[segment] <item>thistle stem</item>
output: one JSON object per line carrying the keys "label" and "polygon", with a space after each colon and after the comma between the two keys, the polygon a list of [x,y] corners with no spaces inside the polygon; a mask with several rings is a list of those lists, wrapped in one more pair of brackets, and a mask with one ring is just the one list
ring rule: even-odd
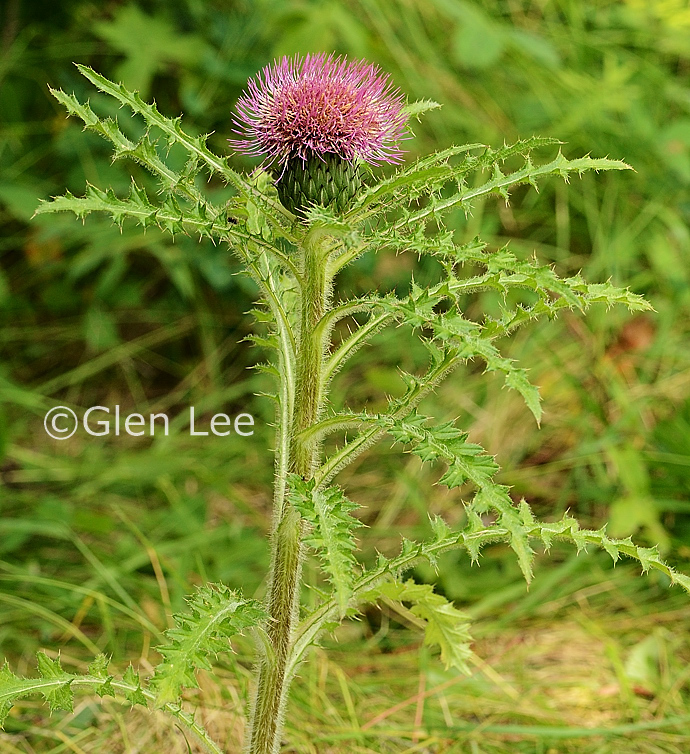
{"label": "thistle stem", "polygon": [[295,398],[295,415],[292,429],[291,460],[291,470],[306,479],[312,477],[317,460],[317,446],[313,439],[301,439],[299,433],[313,425],[318,419],[323,404],[322,387],[322,375],[324,359],[324,331],[318,325],[328,304],[328,286],[326,281],[324,252],[322,241],[324,237],[318,229],[308,234],[303,244],[304,260],[304,284],[302,298],[300,336],[297,358],[297,372]]}
{"label": "thistle stem", "polygon": [[[271,652],[266,654],[259,666],[258,679],[246,750],[250,754],[279,754],[284,712],[290,681],[290,657],[299,608],[303,529],[302,520],[296,510],[284,498],[277,511],[272,543],[271,576],[268,598],[269,623],[267,629]],[[329,287],[325,274],[326,261],[321,230],[309,232],[302,243],[303,281],[301,307],[300,335],[298,344],[295,390],[295,405],[291,429],[289,470],[307,480],[312,477],[318,462],[318,438],[299,434],[317,422],[323,405],[322,373],[324,364],[325,336],[322,329],[316,327],[329,303]]]}

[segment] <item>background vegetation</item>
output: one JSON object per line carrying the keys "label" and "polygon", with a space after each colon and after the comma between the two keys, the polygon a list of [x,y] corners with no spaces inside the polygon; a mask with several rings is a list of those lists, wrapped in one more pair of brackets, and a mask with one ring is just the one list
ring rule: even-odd
{"label": "background vegetation", "polygon": [[[114,107],[80,77],[71,62],[85,63],[155,99],[165,114],[184,112],[187,127],[214,134],[215,149],[226,152],[234,103],[249,76],[280,54],[330,49],[378,62],[411,99],[432,98],[444,104],[414,128],[409,157],[454,143],[479,141],[494,146],[535,134],[560,137],[567,157],[585,153],[627,160],[636,173],[608,173],[515,194],[510,206],[492,201],[455,221],[460,238],[481,237],[555,264],[559,271],[628,286],[649,298],[657,313],[631,318],[622,311],[594,309],[587,319],[571,316],[524,331],[510,345],[545,397],[545,418],[539,431],[521,402],[473,364],[457,374],[424,409],[459,422],[503,464],[502,479],[546,517],[570,509],[587,524],[658,546],[674,566],[688,571],[690,562],[690,12],[682,0],[483,0],[295,0],[42,3],[8,0],[0,7],[0,318],[0,653],[24,673],[38,647],[76,667],[100,650],[149,672],[161,632],[194,584],[211,578],[262,595],[271,479],[272,405],[261,394],[266,379],[249,368],[262,357],[244,341],[253,291],[222,247],[125,226],[91,218],[83,225],[66,216],[30,219],[39,199],[90,183],[127,190],[130,169],[110,162],[108,146],[66,117],[46,86],[73,90],[103,114]],[[407,617],[375,609],[312,655],[295,687],[289,752],[686,752],[690,743],[690,605],[657,574],[641,580],[626,563],[612,569],[596,555],[546,554],[528,595],[512,557],[496,547],[477,570],[460,558],[443,561],[439,572],[416,572],[474,615],[477,659],[473,678],[458,677],[427,655]],[[85,699],[74,715],[47,717],[39,705],[18,705],[0,737],[0,752],[188,752],[182,733],[142,713]],[[342,481],[362,511],[364,556],[396,551],[401,534],[424,532],[430,511],[457,523],[462,517],[461,495],[432,487],[435,474],[412,457],[400,465],[384,446],[369,454]],[[43,432],[42,414],[59,403],[81,408],[98,404],[176,416],[169,438],[90,437],[55,443]],[[242,645],[190,698],[230,751],[238,750],[251,655]],[[374,408],[379,395],[400,390],[397,367],[413,367],[416,357],[389,335],[360,355],[355,377],[340,385]],[[415,258],[379,254],[351,267],[342,285],[361,291],[406,286],[412,269],[425,280]],[[206,414],[251,410],[258,422],[253,438],[192,438],[186,431],[189,404]],[[473,303],[476,312],[496,305],[488,296]],[[137,129],[126,114],[118,114],[124,132]]]}

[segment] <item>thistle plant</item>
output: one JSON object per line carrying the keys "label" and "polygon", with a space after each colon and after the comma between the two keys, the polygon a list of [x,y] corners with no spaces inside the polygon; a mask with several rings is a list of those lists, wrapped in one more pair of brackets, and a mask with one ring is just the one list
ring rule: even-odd
{"label": "thistle plant", "polygon": [[[478,239],[459,245],[443,219],[458,209],[470,212],[474,201],[492,195],[507,201],[512,187],[596,170],[627,170],[625,162],[588,157],[569,160],[560,152],[548,162],[533,160],[533,151],[558,144],[553,139],[533,138],[497,148],[476,144],[450,147],[378,176],[368,166],[403,162],[400,142],[411,135],[409,120],[438,105],[429,101],[408,104],[385,75],[371,65],[320,55],[280,60],[253,79],[238,104],[231,147],[265,158],[261,167],[247,177],[232,169],[228,158],[211,152],[205,136],[191,136],[178,118],[168,118],[134,92],[83,66],[78,69],[92,84],[144,120],[146,133],[137,143],[126,137],[114,120],[101,118],[73,95],[52,91],[68,112],[114,145],[114,159],[133,159],[152,173],[161,185],[155,200],[133,181],[127,197],[90,185],[80,198],[67,193],[42,204],[36,212],[108,213],[117,224],[130,221],[227,245],[258,288],[256,340],[268,357],[261,368],[274,379],[276,411],[275,474],[270,570],[264,602],[244,597],[221,584],[205,584],[190,598],[187,612],[175,616],[153,676],[142,680],[131,666],[121,679],[109,671],[106,657],[96,658],[85,676],[66,672],[57,661],[39,653],[37,678],[19,678],[6,666],[0,673],[0,722],[7,716],[15,699],[41,693],[53,709],[71,709],[74,691],[82,689],[164,709],[216,754],[223,750],[183,706],[183,689],[197,686],[196,671],[209,668],[216,654],[231,651],[230,638],[244,631],[253,631],[258,659],[246,741],[248,754],[278,753],[291,680],[319,636],[378,600],[407,605],[445,665],[465,673],[472,649],[467,616],[429,586],[406,577],[418,563],[435,563],[444,552],[461,549],[475,562],[484,546],[502,541],[511,547],[528,584],[531,579],[536,545],[564,541],[583,551],[590,545],[604,549],[616,562],[622,554],[638,561],[644,571],[655,568],[690,592],[690,579],[666,566],[655,549],[608,537],[604,530],[582,529],[570,515],[549,523],[536,520],[526,501],[514,502],[507,487],[498,482],[496,461],[453,422],[438,423],[419,412],[421,402],[460,365],[478,360],[520,394],[538,423],[541,416],[540,396],[525,370],[500,352],[500,341],[519,327],[566,310],[584,312],[593,304],[621,304],[634,311],[651,308],[641,297],[609,283],[586,283],[579,275],[560,278],[550,266],[516,257],[507,247],[494,250]],[[455,530],[437,516],[431,519],[432,535],[425,541],[402,540],[398,556],[380,557],[367,569],[356,557],[357,508],[335,480],[344,468],[386,436],[423,461],[442,465],[441,485],[464,492],[465,525]],[[333,408],[347,401],[329,399],[333,379],[378,332],[404,324],[429,355],[423,373],[401,373],[405,391],[379,412]],[[373,291],[359,298],[339,298],[334,291],[339,272],[363,255],[384,249],[429,256],[437,263],[437,282],[423,287],[412,281],[406,295]],[[328,585],[310,610],[301,605],[302,562],[313,554]],[[467,317],[467,296],[487,289],[502,294],[501,314],[478,321]],[[229,204],[214,205],[202,189],[209,176],[221,180],[235,191]],[[173,169],[164,155],[175,144],[189,155],[182,170]],[[510,305],[513,288],[532,291],[533,304]]]}

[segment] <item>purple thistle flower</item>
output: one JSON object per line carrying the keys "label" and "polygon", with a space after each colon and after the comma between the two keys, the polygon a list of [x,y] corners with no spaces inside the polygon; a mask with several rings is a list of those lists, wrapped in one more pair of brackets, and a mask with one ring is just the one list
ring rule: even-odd
{"label": "purple thistle flower", "polygon": [[234,119],[234,131],[244,138],[229,141],[234,148],[251,155],[264,155],[267,161],[284,167],[291,158],[299,158],[304,164],[312,156],[336,155],[349,162],[360,160],[373,164],[401,162],[402,153],[395,143],[405,136],[407,115],[403,112],[404,99],[399,90],[393,87],[387,74],[383,74],[375,65],[320,53],[315,55],[285,57],[264,68],[249,84],[236,106],[238,114]]}

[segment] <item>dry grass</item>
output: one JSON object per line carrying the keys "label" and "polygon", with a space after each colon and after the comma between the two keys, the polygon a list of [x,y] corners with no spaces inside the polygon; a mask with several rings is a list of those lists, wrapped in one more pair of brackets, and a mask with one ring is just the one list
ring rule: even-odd
{"label": "dry grass", "polygon": [[[474,623],[476,657],[471,678],[447,670],[421,646],[421,636],[405,626],[399,615],[375,611],[343,627],[310,655],[295,682],[287,722],[285,752],[308,754],[445,752],[497,754],[524,752],[547,754],[662,753],[685,754],[690,748],[690,670],[690,608],[678,593],[637,577],[628,567],[603,571],[597,558],[584,557],[585,574],[524,609],[522,600],[489,610]],[[77,754],[200,754],[203,750],[162,715],[137,708],[130,711],[110,699],[100,704],[82,697],[71,715],[56,716],[44,727],[45,711],[39,703],[20,704],[21,721],[28,727],[21,733],[0,736],[1,754],[73,752]],[[200,675],[201,689],[188,694],[188,703],[228,754],[240,752],[244,728],[243,710],[248,688],[247,661],[222,667],[215,676]],[[544,576],[553,571],[542,563]]]}

